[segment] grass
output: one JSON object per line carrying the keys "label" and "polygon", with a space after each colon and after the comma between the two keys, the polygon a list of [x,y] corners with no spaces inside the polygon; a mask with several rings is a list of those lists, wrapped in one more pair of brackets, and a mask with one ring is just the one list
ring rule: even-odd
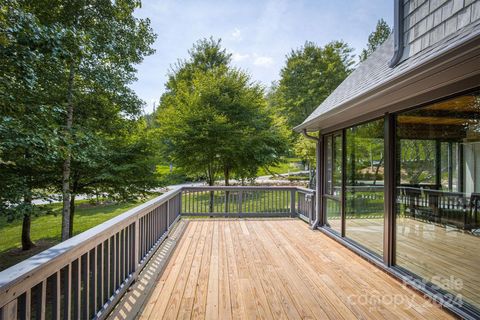
{"label": "grass", "polygon": [[[61,203],[45,205],[52,209],[53,213],[40,215],[36,217],[32,217],[31,230],[31,236],[36,245],[34,249],[26,251],[21,251],[21,233],[22,221],[18,220],[8,223],[5,217],[0,217],[0,232],[1,236],[0,247],[0,271],[60,242],[61,236]],[[138,205],[144,201],[95,205],[90,204],[88,200],[81,200],[77,202],[77,207],[74,222],[74,235],[78,234],[106,221]]]}
{"label": "grass", "polygon": [[[243,213],[260,213],[264,212],[271,213],[290,213],[290,199],[291,195],[290,191],[281,190],[283,191],[242,191],[242,207],[241,209]],[[202,192],[191,193],[182,195],[182,212],[195,213],[210,213],[210,203],[211,195],[209,191],[200,191]],[[225,191],[215,191],[213,201],[213,212],[217,213],[221,213],[225,212]],[[228,212],[233,213],[238,213],[238,202],[239,193],[235,191],[229,191]],[[298,202],[298,192],[295,195],[295,201]]]}
{"label": "grass", "polygon": [[189,180],[190,180],[188,176],[186,175],[184,171],[179,168],[173,167],[173,169],[171,173],[170,170],[170,166],[168,165],[157,165],[156,169],[158,176],[159,174],[158,182],[162,185],[166,185],[164,186],[184,183]]}
{"label": "grass", "polygon": [[272,166],[265,168],[260,168],[258,171],[257,176],[264,176],[274,174],[284,174],[290,172],[296,172],[304,170],[301,166],[301,160],[298,158],[284,158],[282,162],[281,162],[276,166]]}

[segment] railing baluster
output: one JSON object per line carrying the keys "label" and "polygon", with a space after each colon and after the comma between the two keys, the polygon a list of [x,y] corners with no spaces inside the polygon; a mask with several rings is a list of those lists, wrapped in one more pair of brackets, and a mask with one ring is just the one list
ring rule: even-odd
{"label": "railing baluster", "polygon": [[104,242],[103,242],[98,246],[97,247],[97,257],[96,255],[97,260],[96,264],[97,276],[97,294],[96,299],[95,314],[98,314],[97,313],[101,307],[104,300],[104,294],[103,290],[104,286],[104,269],[103,265],[104,249]]}
{"label": "railing baluster", "polygon": [[295,207],[296,190],[292,190],[291,192],[290,190],[290,212],[292,216],[296,216]]}
{"label": "railing baluster", "polygon": [[[64,269],[64,298],[63,315],[62,319],[71,319],[71,310],[72,306],[71,302],[72,290],[72,265],[70,262]],[[26,291],[26,311],[30,312],[30,307],[29,307],[31,299],[30,291]],[[29,315],[26,319],[30,319]]]}
{"label": "railing baluster", "polygon": [[121,231],[119,231],[116,235],[116,241],[115,239],[116,247],[116,290],[119,288],[122,282],[121,275],[121,242],[120,235]]}
{"label": "railing baluster", "polygon": [[112,292],[112,294],[116,291],[117,287],[117,269],[118,265],[117,260],[117,234],[116,234],[114,235],[113,236],[113,263],[112,267],[113,271]]}
{"label": "railing baluster", "polygon": [[54,299],[55,313],[53,318],[57,319],[57,320],[61,318],[61,270],[60,270],[56,272],[55,283],[55,294]]}
{"label": "railing baluster", "polygon": [[130,225],[124,229],[124,278],[127,278],[130,273]]}
{"label": "railing baluster", "polygon": [[0,311],[1,312],[0,317],[0,319],[11,320],[9,319],[16,320],[17,318],[17,311],[18,303],[17,299],[14,300],[8,303],[4,306],[2,308]]}
{"label": "railing baluster", "polygon": [[86,319],[88,318],[89,310],[89,287],[90,289],[89,282],[89,272],[90,274],[89,265],[89,253],[87,252],[82,258],[82,277],[83,281],[82,292],[82,302],[83,300],[82,309],[82,319]]}
{"label": "railing baluster", "polygon": [[[25,319],[30,319],[31,317],[31,289],[30,289],[25,292]],[[68,318],[66,318],[67,320],[70,319],[70,313],[68,313]]]}
{"label": "railing baluster", "polygon": [[122,230],[122,274],[122,282],[124,281],[127,276],[127,268],[126,264],[127,258],[127,228],[126,228]]}

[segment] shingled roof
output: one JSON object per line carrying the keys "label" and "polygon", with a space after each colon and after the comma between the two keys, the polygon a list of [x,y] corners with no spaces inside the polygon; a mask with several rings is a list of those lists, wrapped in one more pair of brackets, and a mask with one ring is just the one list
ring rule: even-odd
{"label": "shingled roof", "polygon": [[[414,71],[417,67],[429,61],[442,55],[463,43],[476,38],[480,38],[480,20],[467,27],[403,61],[392,68],[389,67],[389,63],[394,53],[394,43],[392,34],[382,45],[354,70],[314,112],[300,125],[294,129],[300,131],[305,129],[310,130],[318,130],[328,125],[319,123],[322,117],[326,117],[331,113],[340,111],[349,107],[352,101],[357,101],[363,97],[368,97],[371,92],[394,83],[396,79],[409,73]],[[363,112],[360,105],[356,113],[360,114]],[[328,123],[329,127],[333,123]]]}

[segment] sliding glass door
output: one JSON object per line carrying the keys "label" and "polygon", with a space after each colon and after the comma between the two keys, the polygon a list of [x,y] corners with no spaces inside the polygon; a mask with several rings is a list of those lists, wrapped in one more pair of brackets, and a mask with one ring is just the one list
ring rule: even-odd
{"label": "sliding glass door", "polygon": [[349,239],[361,245],[375,254],[381,256],[383,251],[384,183],[384,120],[382,119],[346,129],[324,137],[325,155],[324,163],[325,163],[324,207],[326,218],[326,226]]}
{"label": "sliding glass door", "polygon": [[342,214],[342,190],[343,168],[342,164],[343,148],[342,133],[335,133],[324,137],[325,155],[325,182],[324,189],[325,191],[323,196],[326,216],[326,226],[341,234],[342,228],[342,223],[341,218]]}
{"label": "sliding glass door", "polygon": [[397,156],[396,189],[397,194],[396,219],[396,264],[433,284],[442,291],[453,294],[451,302],[462,304],[469,303],[480,309],[480,126],[480,93],[473,93],[397,114],[396,119]]}
{"label": "sliding glass door", "polygon": [[346,129],[346,168],[345,191],[345,236],[350,239],[360,244],[377,255],[381,256],[383,251],[384,207],[384,120],[380,119]]}

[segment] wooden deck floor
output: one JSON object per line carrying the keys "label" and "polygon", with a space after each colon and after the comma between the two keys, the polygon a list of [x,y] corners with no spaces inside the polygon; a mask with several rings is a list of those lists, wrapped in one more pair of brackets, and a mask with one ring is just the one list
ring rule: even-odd
{"label": "wooden deck floor", "polygon": [[141,319],[187,319],[191,318],[218,319],[252,319],[256,318],[273,319],[416,319],[445,319],[451,316],[412,290],[404,287],[397,281],[333,240],[319,232],[310,230],[305,223],[297,219],[253,220],[191,220],[171,259],[143,311]]}

